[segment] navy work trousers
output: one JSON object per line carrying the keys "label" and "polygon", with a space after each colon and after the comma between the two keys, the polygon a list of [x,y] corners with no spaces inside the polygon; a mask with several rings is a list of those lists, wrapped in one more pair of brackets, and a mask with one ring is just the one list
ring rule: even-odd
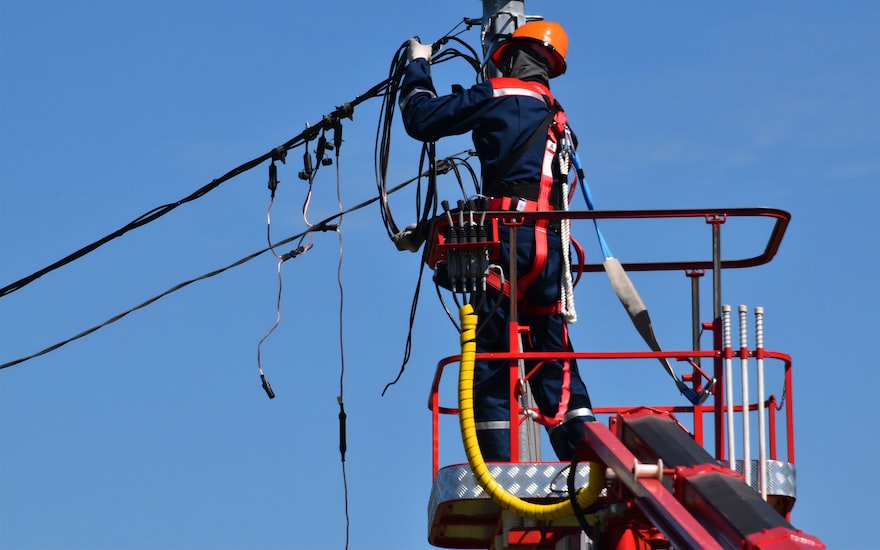
{"label": "navy work trousers", "polygon": [[[530,313],[528,306],[554,306],[560,299],[561,246],[559,234],[547,231],[548,253],[540,274],[526,289],[518,289],[518,322],[530,329],[523,341],[523,351],[570,351],[571,347],[565,336],[565,321],[559,313],[545,315]],[[510,461],[509,386],[510,361],[506,360],[478,360],[475,365],[474,396],[477,437],[485,461]],[[570,390],[566,422],[548,429],[551,443],[559,460],[571,460],[573,447],[584,436],[583,422],[593,420],[589,395],[578,371],[576,360],[569,361],[570,374]],[[491,291],[478,306],[477,353],[509,351],[509,331],[510,313],[509,300],[505,298],[498,302],[498,291]],[[563,388],[563,361],[548,361],[528,380],[537,406],[542,414],[552,418],[557,415]],[[535,260],[534,227],[518,226],[516,230],[517,274],[519,278],[531,270]],[[498,224],[501,249],[498,264],[504,269],[505,279],[509,278],[510,245],[509,232],[514,229]],[[537,362],[528,360],[525,372],[530,372]]]}

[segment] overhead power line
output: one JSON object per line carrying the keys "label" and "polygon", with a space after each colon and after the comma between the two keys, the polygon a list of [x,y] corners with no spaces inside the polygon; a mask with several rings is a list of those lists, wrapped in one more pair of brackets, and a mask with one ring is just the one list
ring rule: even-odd
{"label": "overhead power line", "polygon": [[[49,353],[56,350],[69,343],[76,341],[120,320],[132,313],[148,306],[169,295],[185,288],[197,282],[214,277],[248,262],[275,248],[288,244],[301,238],[310,232],[336,230],[333,222],[342,216],[366,207],[379,201],[381,197],[375,196],[344,211],[330,216],[316,223],[306,230],[250,254],[232,263],[191,279],[184,281],[153,297],[100,323],[73,336],[30,355],[0,364],[0,370],[17,365]],[[465,151],[444,159],[438,163],[442,168],[444,172],[452,169],[457,164],[466,164],[472,151]],[[389,195],[397,192],[421,178],[427,176],[425,172],[388,190]]]}
{"label": "overhead power line", "polygon": [[19,290],[43,276],[64,266],[92,252],[107,243],[129,232],[156,220],[182,205],[200,198],[229,180],[269,160],[277,160],[284,161],[289,150],[314,140],[321,132],[334,127],[342,118],[351,118],[355,107],[365,100],[385,94],[391,79],[386,79],[353,100],[338,107],[329,115],[324,116],[320,122],[308,126],[303,132],[263,155],[240,165],[180,200],[157,207],[141,215],[122,227],[49,265],[0,289],[0,298]]}

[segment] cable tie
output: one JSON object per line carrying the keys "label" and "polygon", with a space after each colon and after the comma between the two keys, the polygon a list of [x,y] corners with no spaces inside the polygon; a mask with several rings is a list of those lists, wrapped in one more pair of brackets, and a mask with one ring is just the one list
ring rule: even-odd
{"label": "cable tie", "polygon": [[336,231],[340,225],[336,224],[326,224],[322,223],[312,227],[311,231],[320,231],[324,232],[329,231]]}
{"label": "cable tie", "polygon": [[435,163],[435,170],[437,175],[443,175],[447,173],[452,170],[453,166],[452,162],[447,158],[445,158],[440,160]]}
{"label": "cable tie", "polygon": [[281,261],[283,262],[296,257],[306,252],[312,248],[312,243],[307,243],[309,244],[299,246],[286,254],[281,256]]}

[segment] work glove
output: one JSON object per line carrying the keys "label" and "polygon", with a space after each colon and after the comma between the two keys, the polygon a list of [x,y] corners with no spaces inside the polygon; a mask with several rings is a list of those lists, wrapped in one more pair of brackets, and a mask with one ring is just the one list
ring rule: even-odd
{"label": "work glove", "polygon": [[417,59],[424,59],[429,62],[430,62],[433,51],[432,50],[432,45],[427,45],[421,44],[417,38],[413,38],[409,40],[408,55],[409,62],[411,62]]}
{"label": "work glove", "polygon": [[417,252],[426,239],[425,232],[421,230],[417,224],[411,224],[398,233],[392,236],[392,240],[399,251],[409,250],[411,252]]}

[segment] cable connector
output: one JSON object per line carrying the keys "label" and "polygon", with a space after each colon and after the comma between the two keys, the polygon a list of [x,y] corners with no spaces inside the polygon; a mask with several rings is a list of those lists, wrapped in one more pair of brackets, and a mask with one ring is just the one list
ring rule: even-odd
{"label": "cable connector", "polygon": [[333,133],[333,144],[336,151],[336,155],[338,158],[340,151],[343,140],[343,130],[341,120],[337,118],[333,124],[334,135]]}
{"label": "cable connector", "polygon": [[274,158],[269,167],[269,175],[268,188],[270,191],[273,198],[275,194],[277,187],[280,182],[277,177],[277,169]]}
{"label": "cable connector", "polygon": [[274,197],[277,187],[280,182],[277,176],[277,170],[276,161],[280,161],[282,164],[286,163],[287,150],[282,146],[278,146],[271,152],[271,163],[269,167],[269,173],[268,188],[270,189],[272,197]]}
{"label": "cable connector", "polygon": [[341,461],[345,463],[345,455],[347,450],[346,433],[346,424],[347,416],[345,412],[342,396],[340,394],[337,398],[340,410],[338,417],[339,419],[339,448],[341,456]]}
{"label": "cable connector", "polygon": [[332,164],[332,158],[328,157],[325,157],[325,151],[334,149],[334,144],[328,141],[323,134],[319,137],[316,152],[317,163],[322,166],[328,166]]}
{"label": "cable connector", "polygon": [[304,166],[303,170],[299,172],[298,177],[302,180],[309,180],[312,176],[314,172],[312,159],[311,154],[307,149],[303,156],[303,160]]}
{"label": "cable connector", "polygon": [[270,399],[275,399],[275,394],[270,384],[264,374],[261,373],[260,377],[262,382],[262,387]]}

